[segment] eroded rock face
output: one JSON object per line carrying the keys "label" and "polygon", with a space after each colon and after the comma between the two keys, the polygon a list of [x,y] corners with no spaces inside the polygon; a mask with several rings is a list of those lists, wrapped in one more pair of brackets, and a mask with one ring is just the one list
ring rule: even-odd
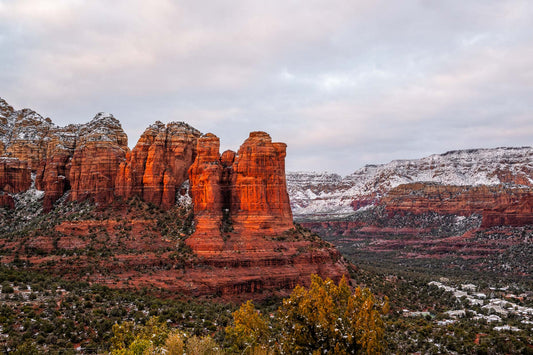
{"label": "eroded rock face", "polygon": [[[164,124],[157,122],[146,130],[131,153],[127,147],[127,139],[118,121],[110,114],[99,114],[87,124],[58,127],[28,111],[16,111],[0,101],[0,137],[4,154],[18,155],[27,161],[4,157],[5,164],[0,166],[0,206],[14,207],[14,197],[10,195],[30,188],[32,170],[35,174],[35,188],[45,191],[43,206],[45,211],[51,210],[55,201],[70,189],[70,200],[92,199],[103,208],[93,210],[102,218],[60,222],[53,231],[39,232],[25,245],[47,255],[32,255],[31,264],[48,269],[51,259],[62,274],[78,275],[80,268],[99,265],[89,278],[118,287],[130,287],[116,284],[115,279],[131,279],[134,285],[146,286],[153,285],[189,295],[218,295],[234,299],[267,296],[279,291],[287,292],[298,284],[307,284],[312,273],[338,280],[347,272],[341,255],[317,236],[305,230],[294,228],[285,185],[284,166],[285,144],[273,142],[265,132],[253,132],[237,153],[230,151],[219,154],[219,139],[211,133],[201,137],[198,131],[183,123]],[[137,196],[142,200],[166,209],[175,205],[177,193],[188,177],[196,224],[195,233],[185,241],[195,253],[183,252],[183,242],[190,230],[191,214],[183,215],[184,208],[157,212],[166,218],[147,218],[145,202],[116,199]],[[113,250],[114,260],[102,259],[87,255],[81,258],[61,257],[58,251],[89,248]],[[162,229],[159,224],[169,218],[166,213],[173,213],[178,223]],[[113,209],[113,219],[106,208]],[[22,239],[13,243],[27,243]]]}
{"label": "eroded rock face", "polygon": [[80,125],[68,125],[68,126],[55,129],[51,136],[47,146],[47,158],[41,162],[37,170],[35,182],[37,189],[45,192],[43,203],[43,209],[46,213],[51,210],[54,202],[70,189],[70,182],[69,178],[70,168],[70,163],[79,139]]}
{"label": "eroded rock face", "polygon": [[169,208],[175,204],[177,192],[188,177],[187,172],[196,157],[196,141],[200,135],[199,131],[182,122],[173,122],[166,125],[158,121],[147,129],[142,135],[134,149],[127,155],[126,160],[120,166],[116,184],[116,194],[125,198],[140,196],[144,201],[152,203],[165,209]]}
{"label": "eroded rock face", "polygon": [[391,190],[383,197],[379,203],[384,206],[390,214],[394,214],[404,212],[419,214],[431,212],[442,214],[452,214],[462,216],[466,216],[476,213],[481,214],[484,210],[491,209],[495,206],[505,206],[513,204],[517,202],[524,196],[530,193],[530,189],[526,187],[517,187],[509,188],[504,185],[498,185],[488,186],[484,185],[476,186],[457,186],[421,182],[401,185]]}
{"label": "eroded rock face", "polygon": [[13,209],[15,208],[15,204],[14,200],[12,196],[6,193],[2,192],[0,192],[0,207],[11,209]]}
{"label": "eroded rock face", "polygon": [[270,136],[263,132],[253,132],[240,148],[238,153],[226,151],[221,157],[219,151],[219,138],[212,134],[208,134],[198,139],[197,158],[189,170],[190,189],[195,213],[196,230],[187,242],[197,254],[210,255],[228,249],[254,249],[265,243],[253,241],[253,237],[270,237],[279,235],[294,227],[286,186],[284,164],[286,144],[280,143],[272,143]]}
{"label": "eroded rock face", "polygon": [[79,201],[89,198],[100,204],[107,204],[114,200],[115,181],[121,163],[125,161],[126,154],[129,150],[127,146],[127,137],[118,121],[110,114],[100,113],[88,124],[83,126],[79,132],[79,140],[70,163],[69,178],[71,189],[70,200]]}
{"label": "eroded rock face", "polygon": [[491,208],[483,211],[482,227],[487,228],[498,226],[516,226],[533,225],[533,194],[531,192],[522,196],[516,201],[509,203],[496,204]]}
{"label": "eroded rock face", "polygon": [[0,98],[0,156],[4,156],[5,152],[5,146],[9,140],[10,126],[9,118],[13,116],[12,115],[14,111],[13,107],[9,105],[6,101]]}
{"label": "eroded rock face", "polygon": [[242,294],[278,289],[290,289],[299,284],[307,284],[311,273],[337,280],[347,272],[339,253],[318,237],[297,229],[293,224],[285,180],[284,162],[286,145],[281,143],[272,143],[270,136],[263,132],[252,132],[237,153],[230,151],[219,154],[219,138],[212,134],[207,134],[198,139],[197,156],[189,171],[190,191],[194,207],[195,231],[186,241],[202,262],[215,270],[216,277],[203,274],[197,276],[194,293],[219,293],[236,297]]}
{"label": "eroded rock face", "polygon": [[[114,188],[111,184],[115,180],[117,167],[123,160],[127,147],[127,137],[119,123],[112,115],[99,113],[88,124],[70,125],[63,127],[54,127],[49,133],[46,146],[46,157],[40,163],[36,172],[36,188],[44,191],[43,208],[45,212],[50,211],[54,202],[74,186],[71,196],[71,200],[82,200],[88,198],[93,198],[99,203],[108,202],[112,200]],[[71,175],[71,166],[75,167]]]}
{"label": "eroded rock face", "polygon": [[7,193],[17,193],[25,191],[31,187],[31,171],[27,163],[27,162],[14,158],[0,158],[0,191]]}
{"label": "eroded rock face", "polygon": [[219,138],[212,134],[208,133],[198,139],[197,151],[197,155],[195,160],[188,172],[189,176],[190,190],[194,212],[196,227],[195,233],[189,238],[187,242],[196,252],[203,253],[221,252],[224,247],[224,241],[221,232],[223,213],[222,178],[224,168],[221,162],[219,150],[220,143]]}
{"label": "eroded rock face", "polygon": [[28,109],[24,109],[16,111],[3,100],[0,99],[0,155],[16,158],[27,162],[33,172],[37,169],[41,161],[45,159],[47,155],[47,145],[52,131],[56,128],[49,118],[44,118],[33,110]]}
{"label": "eroded rock face", "polygon": [[282,143],[273,143],[270,136],[264,132],[252,132],[249,137],[240,148],[232,166],[230,215],[237,231],[244,233],[251,233],[261,235],[275,235],[293,227],[293,221],[289,198],[287,192],[285,176],[285,167],[286,145]]}

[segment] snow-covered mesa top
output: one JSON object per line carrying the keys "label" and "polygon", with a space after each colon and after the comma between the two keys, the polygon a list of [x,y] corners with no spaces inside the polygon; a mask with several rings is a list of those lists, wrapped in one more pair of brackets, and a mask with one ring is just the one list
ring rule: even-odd
{"label": "snow-covered mesa top", "polygon": [[412,160],[396,160],[386,164],[378,165],[368,165],[343,178],[337,174],[306,172],[288,172],[287,181],[292,210],[295,216],[316,215],[341,216],[355,212],[351,204],[356,199],[377,199],[391,189],[402,184],[417,182],[429,182],[460,186],[495,185],[507,182],[500,179],[502,175],[519,177],[533,185],[533,147],[521,147],[519,148],[503,148],[459,150]]}

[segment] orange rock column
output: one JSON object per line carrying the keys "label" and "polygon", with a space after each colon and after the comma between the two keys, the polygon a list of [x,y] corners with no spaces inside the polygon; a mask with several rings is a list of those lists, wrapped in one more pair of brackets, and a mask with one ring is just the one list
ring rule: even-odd
{"label": "orange rock column", "polygon": [[289,198],[286,187],[285,168],[286,145],[282,143],[273,143],[270,136],[264,132],[252,132],[249,137],[240,148],[234,162],[233,167],[231,203],[231,217],[234,223],[234,227],[239,233],[247,234],[272,236],[283,232],[293,227],[293,221]]}
{"label": "orange rock column", "polygon": [[187,244],[192,247],[195,252],[200,255],[206,255],[218,252],[223,250],[224,242],[220,232],[220,228],[223,215],[223,204],[221,182],[223,167],[220,161],[219,144],[219,138],[212,134],[208,133],[198,139],[196,159],[188,171],[190,187],[190,192],[192,199],[194,211],[196,227],[195,233],[187,239]]}

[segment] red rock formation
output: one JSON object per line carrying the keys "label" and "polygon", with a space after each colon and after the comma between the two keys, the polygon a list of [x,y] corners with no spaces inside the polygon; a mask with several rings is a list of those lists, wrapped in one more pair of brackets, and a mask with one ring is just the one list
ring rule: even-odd
{"label": "red rock formation", "polygon": [[0,191],[8,193],[17,193],[25,191],[31,186],[31,171],[26,162],[15,158],[0,158]]}
{"label": "red rock formation", "polygon": [[9,139],[10,128],[9,119],[12,115],[14,111],[13,107],[9,105],[6,101],[0,98],[0,156],[5,156],[5,146]]}
{"label": "red rock formation", "polygon": [[282,143],[273,143],[269,135],[264,132],[252,132],[249,137],[240,148],[232,167],[230,215],[234,223],[235,229],[241,233],[272,236],[283,232],[293,227],[292,213],[286,187],[285,170],[286,145]]}
{"label": "red rock formation", "polygon": [[36,179],[35,184],[37,189],[45,192],[43,203],[43,209],[46,213],[51,210],[54,202],[62,196],[66,191],[70,190],[70,183],[69,179],[70,167],[70,162],[74,153],[78,139],[79,131],[81,126],[73,125],[69,125],[65,127],[55,129],[51,136],[47,146],[47,158],[41,162],[36,174]]}
{"label": "red rock formation", "polygon": [[68,178],[70,170],[70,165],[69,163],[72,156],[69,152],[65,152],[62,154],[55,154],[50,158],[42,162],[38,170],[36,177],[36,188],[45,192],[43,203],[43,208],[44,212],[49,212],[52,208],[54,202],[61,197],[64,193],[70,189],[70,184]]}
{"label": "red rock formation", "polygon": [[252,132],[236,154],[227,150],[221,157],[219,153],[219,139],[210,133],[198,139],[197,158],[189,170],[190,189],[195,213],[196,232],[186,241],[197,254],[207,256],[226,250],[253,250],[269,248],[261,238],[277,236],[294,227],[286,186],[284,164],[286,144],[280,143],[272,143],[270,136],[263,132]]}
{"label": "red rock formation", "polygon": [[158,121],[144,132],[134,149],[126,156],[126,161],[121,164],[116,183],[116,195],[126,198],[137,196],[142,197],[144,201],[149,202],[167,209],[175,204],[177,191],[187,178],[187,172],[196,155],[196,141],[201,133],[183,122],[175,122],[165,125]]}
{"label": "red rock formation", "polygon": [[13,122],[13,126],[9,130],[9,139],[8,144],[5,148],[4,155],[17,158],[28,163],[32,171],[36,171],[41,161],[47,157],[47,142],[50,138],[51,133],[55,127],[49,118],[44,118],[33,110],[27,109],[22,110],[13,112],[10,118]]}
{"label": "red rock formation", "polygon": [[79,135],[80,141],[76,148],[70,164],[69,178],[71,187],[71,200],[78,201],[90,198],[100,204],[107,204],[114,200],[115,181],[120,165],[125,159],[126,154],[129,150],[127,146],[127,137],[118,121],[110,114],[99,113],[90,123],[82,127]]}
{"label": "red rock formation", "polygon": [[489,186],[485,185],[475,186],[460,186],[444,185],[433,183],[421,183],[414,183],[401,185],[391,190],[383,197],[379,203],[385,206],[386,210],[391,214],[406,212],[418,214],[430,212],[435,212],[443,214],[452,214],[466,216],[476,213],[480,214],[485,210],[490,208],[495,205],[502,206],[513,204],[529,193],[529,188],[509,188],[504,185],[497,185]]}
{"label": "red rock formation", "polygon": [[220,229],[222,225],[223,211],[223,205],[221,181],[224,168],[220,160],[219,146],[220,146],[219,138],[212,134],[208,133],[198,139],[196,159],[188,171],[189,175],[190,191],[194,211],[196,226],[196,232],[187,240],[187,244],[192,247],[195,252],[202,254],[207,254],[222,251],[224,246],[224,241]]}
{"label": "red rock formation", "polygon": [[6,193],[2,192],[0,192],[0,208],[4,208],[13,209],[15,208],[15,205],[14,200],[12,196]]}
{"label": "red rock formation", "polygon": [[513,203],[506,203],[493,205],[492,208],[483,211],[482,227],[487,228],[497,226],[516,226],[533,225],[533,193],[528,194],[523,196],[517,201]]}
{"label": "red rock formation", "polygon": [[10,194],[26,191],[31,185],[31,171],[26,162],[15,158],[4,158],[0,158],[0,207],[5,207],[11,209],[15,207],[14,199]]}

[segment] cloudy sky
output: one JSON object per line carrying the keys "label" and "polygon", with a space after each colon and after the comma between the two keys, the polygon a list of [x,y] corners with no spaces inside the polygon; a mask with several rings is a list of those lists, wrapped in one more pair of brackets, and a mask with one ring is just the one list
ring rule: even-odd
{"label": "cloudy sky", "polygon": [[533,1],[473,0],[366,1],[361,0],[205,1],[149,0],[0,0],[0,96],[16,108],[30,107],[59,124],[88,122],[98,111],[112,112],[121,122],[133,147],[147,125],[156,121],[185,121],[204,132],[213,132],[221,138],[223,149],[237,149],[251,130],[269,131],[274,140],[288,143],[287,170],[329,171],[347,174],[368,163],[382,163],[401,158],[415,158],[461,148],[533,145]]}

